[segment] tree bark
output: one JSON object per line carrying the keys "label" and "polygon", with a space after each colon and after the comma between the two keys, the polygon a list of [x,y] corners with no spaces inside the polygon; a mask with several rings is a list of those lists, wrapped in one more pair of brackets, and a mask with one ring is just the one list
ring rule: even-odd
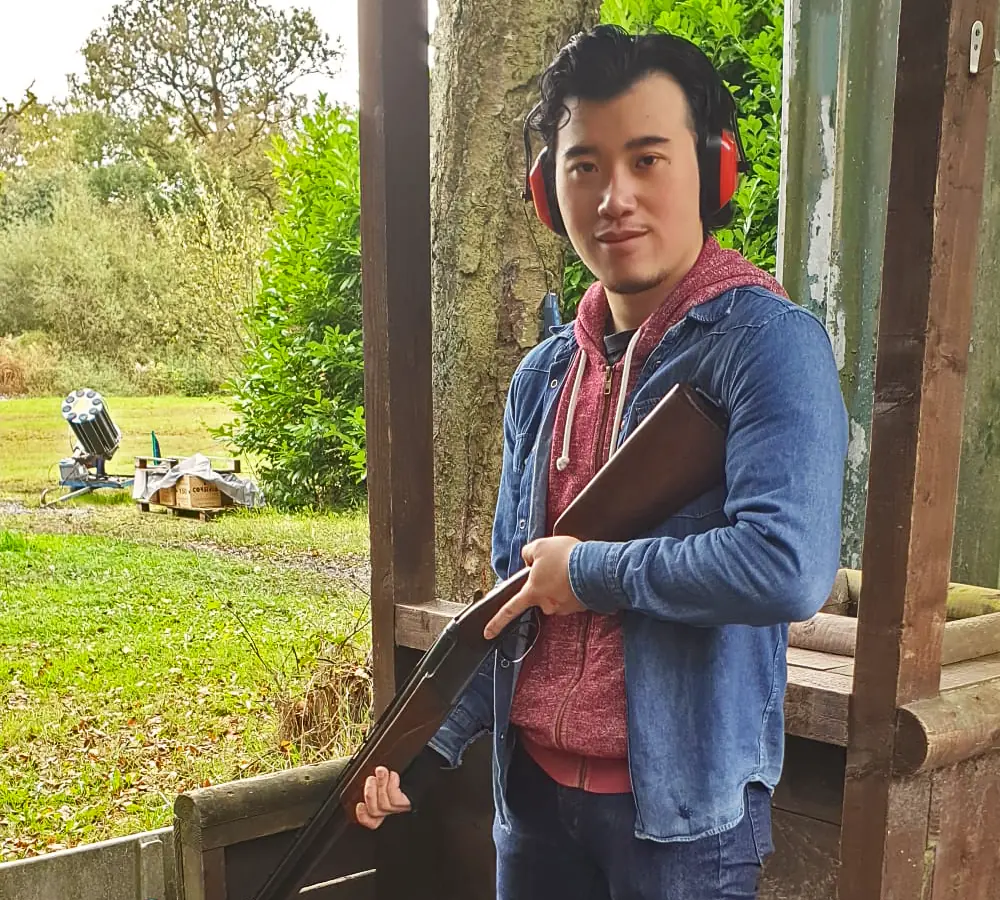
{"label": "tree bark", "polygon": [[560,291],[564,245],[542,227],[521,197],[524,173],[523,118],[537,100],[537,77],[570,35],[597,22],[598,0],[442,0],[434,36],[435,55],[431,92],[432,187],[433,368],[437,598],[463,602],[490,588],[495,580],[490,567],[491,532],[502,458],[502,420],[508,382],[519,360],[540,338],[540,303],[547,289]]}

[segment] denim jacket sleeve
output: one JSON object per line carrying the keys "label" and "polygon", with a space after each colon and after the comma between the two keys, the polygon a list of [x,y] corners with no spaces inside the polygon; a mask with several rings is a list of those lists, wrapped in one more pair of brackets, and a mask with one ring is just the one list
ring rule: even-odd
{"label": "denim jacket sleeve", "polygon": [[842,490],[848,433],[847,418],[829,338],[818,319],[798,308],[790,308],[749,333],[720,384],[723,403],[729,415],[724,511],[729,525],[682,537],[651,537],[623,543],[585,542],[574,546],[570,558],[570,583],[582,604],[599,613],[630,610],[665,620],[706,627],[731,624],[768,625],[803,620],[813,616],[826,600],[839,564]]}
{"label": "denim jacket sleeve", "polygon": [[[452,767],[458,766],[465,751],[472,742],[492,728],[494,718],[493,707],[493,679],[495,656],[491,652],[458,703],[429,743],[431,747],[447,759]],[[511,493],[517,491],[517,481],[513,474],[513,460],[516,432],[514,410],[515,377],[510,387],[504,413],[503,428],[504,441],[502,471],[492,535],[491,564],[498,581],[508,577],[512,529],[512,518],[517,507],[517,498]]]}

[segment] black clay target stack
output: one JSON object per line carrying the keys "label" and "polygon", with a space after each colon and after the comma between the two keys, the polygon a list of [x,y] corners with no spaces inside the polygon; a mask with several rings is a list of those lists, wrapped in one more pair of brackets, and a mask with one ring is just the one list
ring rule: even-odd
{"label": "black clay target stack", "polygon": [[91,455],[107,460],[111,458],[118,448],[121,437],[121,433],[112,421],[103,398],[96,390],[83,388],[70,393],[63,402],[62,413],[85,452]]}

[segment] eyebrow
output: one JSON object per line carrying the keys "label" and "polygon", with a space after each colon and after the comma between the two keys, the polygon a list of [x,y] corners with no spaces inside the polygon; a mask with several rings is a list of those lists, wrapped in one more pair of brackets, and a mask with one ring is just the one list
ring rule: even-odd
{"label": "eyebrow", "polygon": [[[625,149],[629,150],[640,149],[669,143],[669,138],[657,135],[646,135],[639,137],[633,138],[626,142]],[[564,155],[566,159],[574,159],[582,156],[593,155],[597,152],[596,147],[589,145],[577,144],[567,149]]]}

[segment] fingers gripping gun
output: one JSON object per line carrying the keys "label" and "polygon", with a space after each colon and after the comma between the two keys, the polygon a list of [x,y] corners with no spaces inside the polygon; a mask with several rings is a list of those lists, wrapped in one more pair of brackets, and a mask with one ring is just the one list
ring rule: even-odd
{"label": "fingers gripping gun", "polygon": [[[446,626],[377,721],[330,794],[301,831],[255,900],[290,900],[306,883],[312,866],[354,821],[355,805],[363,800],[364,782],[378,765],[403,773],[432,738],[484,662],[506,635],[488,641],[482,632],[492,617],[525,585],[529,570],[525,567],[466,608]],[[673,387],[624,442],[555,523],[553,534],[573,536],[580,540],[624,541],[639,537],[724,480],[725,422],[718,408],[693,387],[683,384]]]}

